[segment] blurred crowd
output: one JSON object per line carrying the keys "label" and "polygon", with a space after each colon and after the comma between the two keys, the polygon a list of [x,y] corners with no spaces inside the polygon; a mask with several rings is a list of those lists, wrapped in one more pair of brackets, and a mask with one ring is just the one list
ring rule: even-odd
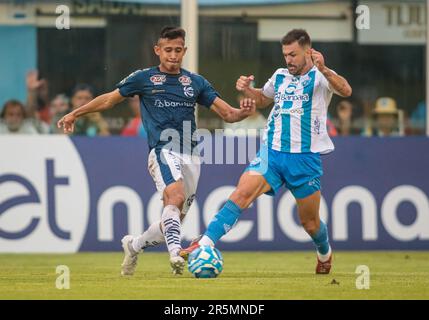
{"label": "blurred crowd", "polygon": [[[48,82],[44,79],[39,79],[37,71],[32,71],[27,74],[26,80],[27,90],[27,99],[26,103],[13,99],[6,101],[0,110],[0,134],[61,134],[64,132],[57,125],[58,120],[70,111],[80,107],[92,100],[95,96],[94,90],[90,85],[81,83],[76,85],[71,91],[70,97],[63,93],[57,94],[50,98]],[[79,118],[76,122],[74,135],[86,136],[90,137],[99,136],[108,136],[112,133],[107,122],[100,113],[92,113]],[[124,136],[141,136],[146,137],[146,133],[142,124],[140,116],[139,100],[137,96],[132,98],[127,99],[127,103],[133,115],[121,130],[120,134]]]}
{"label": "blurred crowd", "polygon": [[[44,79],[39,79],[37,71],[32,71],[27,74],[26,82],[27,88],[27,99],[26,103],[13,99],[6,101],[0,110],[0,134],[61,134],[62,130],[57,127],[57,121],[67,113],[91,101],[95,96],[94,88],[87,84],[78,84],[71,90],[70,97],[63,93],[50,96],[48,82]],[[426,126],[426,105],[423,100],[408,115],[392,97],[379,97],[362,107],[355,103],[353,98],[341,100],[335,105],[330,107],[330,113],[327,123],[327,129],[330,136],[370,136],[384,137],[391,136],[424,135]],[[108,136],[112,133],[107,120],[98,112],[79,118],[76,123],[74,135],[91,136]],[[123,136],[134,136],[147,137],[140,115],[139,97],[135,96],[126,101],[133,116],[125,122],[118,132]],[[245,135],[247,129],[261,129],[265,126],[266,118],[263,114],[257,111],[254,116],[233,125],[225,125],[226,133],[231,132],[236,135],[240,128]]]}

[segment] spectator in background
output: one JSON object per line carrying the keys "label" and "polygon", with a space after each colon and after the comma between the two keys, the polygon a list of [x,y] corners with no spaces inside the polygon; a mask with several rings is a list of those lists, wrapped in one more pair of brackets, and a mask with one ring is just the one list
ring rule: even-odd
{"label": "spectator in background", "polygon": [[0,124],[0,134],[38,134],[38,132],[32,121],[26,121],[26,112],[25,108],[23,104],[17,100],[8,100],[4,105],[0,114],[1,121]]}
{"label": "spectator in background", "polygon": [[51,101],[50,106],[51,122],[50,129],[50,133],[59,134],[63,134],[63,130],[58,129],[57,124],[58,120],[62,118],[64,115],[68,113],[70,109],[69,102],[69,98],[64,94],[57,94]]}
{"label": "spectator in background", "polygon": [[354,107],[352,103],[348,100],[341,100],[336,107],[336,116],[333,122],[335,126],[337,132],[339,136],[360,135],[362,128],[357,126],[356,116],[356,112]]}
{"label": "spectator in background", "polygon": [[47,80],[43,79],[39,79],[39,74],[37,70],[33,70],[28,72],[26,77],[27,93],[27,98],[28,116],[33,117],[38,120],[44,124],[46,128],[50,125],[51,117],[49,110],[49,93],[48,84]]}
{"label": "spectator in background", "polygon": [[[104,120],[100,113],[91,113],[79,118],[76,122],[74,133],[76,135],[84,135],[92,137],[97,135],[104,136],[110,135],[110,134],[107,122]],[[84,84],[79,84],[75,86],[72,92],[71,101],[71,105],[73,110],[78,108],[82,106],[91,101],[94,97],[94,91],[90,85]]]}
{"label": "spectator in background", "polygon": [[403,136],[403,114],[398,110],[397,105],[395,100],[389,97],[384,97],[377,99],[375,108],[373,112],[374,116],[374,125],[369,126],[364,134],[364,135],[371,136],[385,137],[392,136]]}
{"label": "spectator in background", "polygon": [[424,101],[420,101],[422,102],[419,102],[415,110],[411,113],[409,121],[410,133],[411,134],[416,134],[421,135],[425,134],[426,126],[426,104]]}
{"label": "spectator in background", "polygon": [[129,98],[127,99],[128,103],[129,106],[134,116],[123,129],[121,133],[122,136],[138,136],[142,137],[147,138],[147,134],[142,123],[140,112],[140,99],[138,95],[133,96],[135,97]]}

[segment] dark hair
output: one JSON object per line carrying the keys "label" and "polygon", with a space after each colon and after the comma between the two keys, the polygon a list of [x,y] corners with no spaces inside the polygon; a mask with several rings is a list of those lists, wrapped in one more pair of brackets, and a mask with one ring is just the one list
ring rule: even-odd
{"label": "dark hair", "polygon": [[72,98],[77,92],[82,91],[89,91],[93,97],[95,96],[95,92],[93,87],[89,85],[84,83],[80,83],[75,86],[72,91],[71,96]]}
{"label": "dark hair", "polygon": [[290,31],[282,38],[281,43],[283,45],[288,45],[293,43],[297,41],[300,46],[302,47],[307,46],[311,46],[311,40],[309,34],[303,29],[294,29]]}
{"label": "dark hair", "polygon": [[185,40],[186,34],[185,30],[183,28],[171,26],[165,26],[161,31],[160,35],[160,39],[166,39],[173,40],[179,38],[183,38],[181,39]]}
{"label": "dark hair", "polygon": [[13,99],[6,101],[3,106],[2,110],[0,114],[0,118],[3,119],[4,119],[6,112],[7,107],[12,106],[19,106],[23,114],[24,119],[26,116],[26,110],[24,106],[20,101]]}

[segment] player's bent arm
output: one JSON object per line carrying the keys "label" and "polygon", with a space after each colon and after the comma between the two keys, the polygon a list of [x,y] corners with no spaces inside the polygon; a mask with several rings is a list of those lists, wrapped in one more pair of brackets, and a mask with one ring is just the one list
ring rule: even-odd
{"label": "player's bent arm", "polygon": [[123,101],[125,98],[120,94],[119,89],[101,95],[95,98],[88,103],[78,108],[71,112],[76,118],[77,118],[86,114],[94,112],[100,112],[111,108],[115,105]]}
{"label": "player's bent arm", "polygon": [[328,68],[326,66],[325,68],[322,72],[322,73],[328,81],[331,87],[335,92],[336,93],[342,97],[350,97],[352,94],[352,89],[351,87],[345,78],[337,74]]}
{"label": "player's bent arm", "polygon": [[57,124],[58,128],[63,127],[65,133],[71,133],[74,131],[75,123],[76,119],[79,117],[89,113],[98,112],[108,109],[119,103],[125,99],[120,93],[118,88],[113,91],[99,96],[92,100],[88,103],[74,110],[63,117],[59,120]]}
{"label": "player's bent arm", "polygon": [[273,101],[274,100],[267,97],[263,94],[262,89],[259,89],[250,87],[243,91],[243,92],[246,97],[253,99],[256,101],[256,107],[259,108],[265,108],[269,106]]}
{"label": "player's bent arm", "polygon": [[231,123],[240,121],[244,119],[255,112],[255,101],[251,101],[251,99],[246,99],[241,102],[241,108],[239,109],[233,107],[223,100],[218,97],[214,101],[212,107],[211,105],[211,110],[217,114],[226,122]]}

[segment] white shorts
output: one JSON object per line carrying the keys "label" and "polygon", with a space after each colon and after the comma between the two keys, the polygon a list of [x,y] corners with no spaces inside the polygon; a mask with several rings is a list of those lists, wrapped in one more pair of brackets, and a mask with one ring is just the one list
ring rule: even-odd
{"label": "white shorts", "polygon": [[182,210],[182,214],[186,214],[194,201],[199,180],[201,163],[200,157],[194,155],[182,154],[166,149],[157,149],[153,148],[149,154],[148,161],[148,169],[155,183],[157,189],[162,195],[165,188],[170,184],[181,180],[184,182],[185,190],[185,202]]}

